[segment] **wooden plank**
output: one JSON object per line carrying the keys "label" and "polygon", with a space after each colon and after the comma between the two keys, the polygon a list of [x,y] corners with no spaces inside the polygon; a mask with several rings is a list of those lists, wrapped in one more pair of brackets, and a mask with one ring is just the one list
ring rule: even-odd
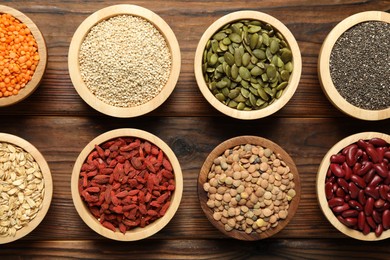
{"label": "wooden plank", "polygon": [[329,148],[339,140],[358,131],[376,130],[390,133],[390,121],[385,121],[362,125],[360,121],[352,119],[331,119],[269,118],[253,122],[243,122],[228,118],[190,117],[150,117],[127,120],[108,120],[104,117],[92,117],[88,118],[68,117],[33,116],[16,118],[0,117],[2,121],[8,123],[1,126],[1,131],[14,134],[26,139],[38,148],[47,160],[52,172],[54,184],[54,193],[52,205],[43,223],[30,235],[26,238],[27,240],[46,239],[91,239],[100,238],[84,224],[73,207],[70,190],[70,178],[73,165],[79,153],[88,142],[98,135],[109,130],[126,127],[142,129],[157,135],[171,147],[178,158],[182,168],[184,179],[184,192],[182,202],[176,215],[168,226],[153,237],[157,239],[186,239],[196,234],[196,238],[224,238],[208,221],[201,210],[196,193],[197,177],[204,160],[214,147],[225,140],[238,135],[258,135],[269,139],[277,143],[287,151],[296,163],[302,182],[302,197],[297,213],[285,229],[275,236],[279,238],[340,238],[345,237],[328,223],[319,208],[316,198],[315,183],[317,170],[322,159]]}
{"label": "wooden plank", "polygon": [[[238,1],[166,1],[162,4],[157,5],[152,1],[133,1],[132,4],[140,5],[150,9],[160,15],[172,28],[178,39],[182,54],[182,67],[179,80],[175,90],[169,99],[157,110],[149,114],[153,116],[191,116],[222,115],[208,104],[198,89],[193,72],[193,61],[196,47],[202,34],[210,24],[218,18],[230,12],[245,9],[250,9],[265,12],[281,20],[292,32],[298,41],[301,49],[303,60],[303,70],[300,84],[294,96],[286,106],[275,114],[280,117],[327,117],[332,116],[341,117],[345,116],[334,108],[322,92],[317,77],[317,58],[322,41],[337,22],[354,13],[366,10],[379,10],[386,11],[389,7],[389,1],[342,1],[298,1],[273,1],[261,2],[253,0],[244,2]],[[107,1],[99,1],[90,5],[88,1],[50,1],[46,3],[39,1],[9,1],[5,4],[19,9],[31,17],[40,28],[47,42],[49,57],[49,62],[42,84],[34,94],[22,103],[6,108],[0,108],[1,114],[26,115],[100,115],[96,111],[89,107],[77,94],[73,87],[68,74],[67,54],[71,38],[79,24],[89,15],[93,12],[108,5]],[[116,1],[116,3],[128,3],[128,1]],[[192,104],[190,110],[188,104]]]}

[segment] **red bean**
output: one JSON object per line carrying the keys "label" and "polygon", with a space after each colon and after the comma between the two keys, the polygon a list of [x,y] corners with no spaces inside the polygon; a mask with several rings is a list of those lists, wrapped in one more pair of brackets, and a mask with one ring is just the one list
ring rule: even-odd
{"label": "red bean", "polygon": [[342,188],[338,188],[336,191],[336,196],[339,197],[344,198],[346,194],[344,190]]}
{"label": "red bean", "polygon": [[351,146],[347,151],[346,154],[345,158],[346,156],[346,161],[349,166],[353,166],[356,163],[357,159],[356,155],[358,150],[358,147],[355,145]]}
{"label": "red bean", "polygon": [[388,170],[386,166],[380,164],[376,164],[373,166],[376,171],[376,173],[382,177],[383,178],[387,178],[388,174]]}
{"label": "red bean", "polygon": [[332,155],[330,159],[331,163],[334,163],[341,164],[345,162],[345,156],[341,154],[336,154],[338,155]]}
{"label": "red bean", "polygon": [[382,208],[384,205],[385,201],[384,200],[380,198],[381,199],[376,200],[374,204],[374,207],[377,208]]}
{"label": "red bean", "polygon": [[341,167],[342,167],[342,169],[345,173],[345,177],[344,175],[345,180],[349,180],[352,174],[352,170],[348,165],[346,162],[344,162]]}
{"label": "red bean", "polygon": [[379,160],[379,161],[383,161],[385,152],[389,150],[388,149],[387,147],[378,147],[377,149],[376,147],[377,154],[378,152]]}
{"label": "red bean", "polygon": [[360,190],[358,196],[358,200],[360,204],[365,205],[366,203],[366,197],[364,191],[365,190]]}
{"label": "red bean", "polygon": [[340,178],[339,179],[338,177],[337,182],[343,190],[347,193],[349,192],[348,182],[344,179]]}
{"label": "red bean", "polygon": [[367,224],[374,230],[376,229],[377,225],[371,216],[367,216],[366,219]]}
{"label": "red bean", "polygon": [[365,235],[369,234],[371,230],[370,231],[370,226],[366,223],[365,223],[362,233]]}
{"label": "red bean", "polygon": [[363,231],[364,227],[365,227],[366,223],[364,212],[360,211],[362,212],[359,212],[358,219],[358,229],[362,231]]}
{"label": "red bean", "polygon": [[382,219],[380,213],[375,210],[374,209],[372,216],[373,220],[378,224],[381,224],[382,223]]}
{"label": "red bean", "polygon": [[350,209],[350,208],[349,204],[345,203],[343,205],[334,207],[332,208],[333,212],[338,213],[340,213],[346,210]]}
{"label": "red bean", "polygon": [[360,213],[356,210],[350,209],[351,210],[347,210],[343,212],[342,211],[342,215],[344,218],[351,217],[357,217],[359,214]]}
{"label": "red bean", "polygon": [[390,227],[390,210],[389,209],[385,210],[382,214],[382,220],[383,228],[385,229],[389,229]]}
{"label": "red bean", "polygon": [[365,182],[360,176],[353,174],[351,177],[351,179],[355,184],[361,188],[365,188],[366,187],[366,183]]}
{"label": "red bean", "polygon": [[360,148],[365,149],[366,149],[366,148],[368,145],[369,144],[365,141],[361,139],[357,141],[357,144]]}
{"label": "red bean", "polygon": [[358,172],[362,166],[360,162],[355,163],[352,167],[354,168],[352,168],[353,174],[356,174],[356,176]]}
{"label": "red bean", "polygon": [[384,225],[380,224],[376,226],[378,227],[375,229],[375,233],[376,237],[380,237],[383,232],[383,226]]}
{"label": "red bean", "polygon": [[368,156],[370,157],[372,162],[374,163],[378,163],[379,161],[379,156],[376,150],[372,145],[368,145],[365,150],[366,151]]}
{"label": "red bean", "polygon": [[364,180],[367,184],[371,182],[374,177],[375,175],[376,177],[376,173],[375,169],[371,168],[364,176],[363,178]]}
{"label": "red bean", "polygon": [[375,199],[378,199],[379,197],[379,190],[375,189],[377,188],[370,187],[366,187],[364,190],[365,194]]}
{"label": "red bean", "polygon": [[348,220],[339,215],[338,217],[337,215],[337,219],[343,224],[348,227],[352,228],[355,224],[353,224],[353,220],[352,222],[350,217]]}
{"label": "red bean", "polygon": [[387,150],[384,154],[384,158],[386,158],[390,160],[390,149],[388,152]]}
{"label": "red bean", "polygon": [[383,180],[380,176],[376,175],[375,175],[371,181],[368,185],[368,186],[373,187],[379,186],[377,185],[380,184]]}
{"label": "red bean", "polygon": [[331,182],[327,182],[325,185],[325,193],[326,197],[328,200],[332,198],[333,196],[333,184]]}
{"label": "red bean", "polygon": [[371,197],[370,196],[367,200],[366,204],[364,206],[364,212],[366,216],[371,216],[372,212],[373,212],[374,204],[374,199]]}
{"label": "red bean", "polygon": [[346,155],[349,151],[349,150],[353,148],[354,149],[356,149],[352,147],[356,147],[357,149],[357,144],[352,144],[350,145],[349,145],[342,150],[341,154]]}
{"label": "red bean", "polygon": [[358,196],[360,189],[352,182],[351,182],[348,184],[349,188],[349,193],[352,199],[356,199]]}
{"label": "red bean", "polygon": [[389,145],[384,139],[375,137],[373,139],[372,137],[369,141],[369,143],[375,146],[380,147],[388,146]]}
{"label": "red bean", "polygon": [[340,206],[344,204],[344,198],[336,197],[333,198],[328,201],[328,203],[329,207],[334,208],[332,207]]}
{"label": "red bean", "polygon": [[360,203],[355,200],[350,200],[348,203],[350,207],[351,207],[359,211],[363,211],[363,207]]}
{"label": "red bean", "polygon": [[331,163],[330,166],[330,168],[333,174],[338,177],[341,178],[345,176],[345,173],[340,166],[340,165],[333,163]]}
{"label": "red bean", "polygon": [[356,174],[360,176],[362,176],[366,174],[373,166],[373,163],[369,161],[367,161],[363,163],[361,168],[357,170]]}

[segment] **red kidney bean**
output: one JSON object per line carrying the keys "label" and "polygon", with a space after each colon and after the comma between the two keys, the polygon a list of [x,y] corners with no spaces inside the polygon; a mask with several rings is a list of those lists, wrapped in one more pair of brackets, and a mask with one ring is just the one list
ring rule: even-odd
{"label": "red kidney bean", "polygon": [[346,156],[346,155],[349,151],[351,149],[354,147],[358,148],[357,147],[357,144],[351,144],[349,145],[344,148],[343,149],[341,153],[342,154]]}
{"label": "red kidney bean", "polygon": [[365,141],[361,139],[357,141],[357,144],[360,148],[365,149],[366,149],[366,148],[368,145],[369,144]]}
{"label": "red kidney bean", "polygon": [[349,166],[353,166],[356,163],[357,159],[356,155],[358,150],[358,147],[355,145],[351,146],[347,151],[345,157],[346,157],[346,161]]}
{"label": "red kidney bean", "polygon": [[382,221],[381,214],[375,210],[374,209],[372,216],[373,220],[378,224],[382,223]]}
{"label": "red kidney bean", "polygon": [[382,220],[383,228],[385,229],[389,229],[390,227],[390,210],[389,209],[385,210],[382,214]]}
{"label": "red kidney bean", "polygon": [[337,213],[341,213],[346,210],[350,209],[350,208],[349,204],[345,203],[343,205],[334,207],[332,209],[333,212]]}
{"label": "red kidney bean", "polygon": [[384,200],[380,198],[381,199],[376,200],[374,204],[374,207],[377,208],[382,208],[384,206],[385,200]]}
{"label": "red kidney bean", "polygon": [[362,203],[360,204],[365,205],[366,201],[366,197],[364,191],[365,190],[359,190],[358,199],[359,203]]}
{"label": "red kidney bean", "polygon": [[353,168],[352,167],[353,174],[356,174],[356,176],[359,170],[362,166],[361,163],[358,162],[356,163],[352,166]]}
{"label": "red kidney bean", "polygon": [[380,237],[383,232],[383,225],[382,224],[378,224],[376,230],[375,228],[375,233],[376,237]]}
{"label": "red kidney bean", "polygon": [[351,177],[351,179],[355,184],[361,188],[365,188],[366,187],[366,183],[365,182],[360,176],[353,174]]}
{"label": "red kidney bean", "polygon": [[[340,222],[346,226],[351,228],[355,225],[357,224],[353,224],[353,221],[350,221],[353,219],[349,218],[348,219],[348,220],[339,215],[338,217],[337,215],[337,218]],[[356,222],[358,221],[355,218]]]}
{"label": "red kidney bean", "polygon": [[338,188],[336,191],[336,193],[335,193],[337,197],[339,197],[344,198],[346,194],[344,190],[342,188]]}
{"label": "red kidney bean", "polygon": [[351,168],[350,168],[346,162],[344,162],[341,167],[342,167],[342,169],[345,173],[345,177],[344,175],[345,180],[347,180],[348,181],[352,175],[352,173],[353,173]]}
{"label": "red kidney bean", "polygon": [[362,233],[365,235],[369,234],[371,230],[369,225],[366,223],[365,223]]}
{"label": "red kidney bean", "polygon": [[374,163],[378,163],[379,161],[379,156],[375,148],[371,145],[367,145],[366,149],[364,150],[366,151],[368,156],[370,157],[372,162]]}
{"label": "red kidney bean", "polygon": [[349,202],[351,200],[351,196],[350,195],[346,195],[344,198],[345,202]]}
{"label": "red kidney bean", "polygon": [[364,206],[364,212],[366,216],[371,216],[372,212],[373,212],[374,204],[374,199],[372,197],[368,197],[370,198],[367,198],[367,201],[365,205]]}
{"label": "red kidney bean", "polygon": [[378,190],[375,188],[368,186],[370,187],[366,187],[364,190],[365,194],[375,199],[378,199],[379,197],[379,190]]}
{"label": "red kidney bean", "polygon": [[366,223],[374,230],[376,229],[377,225],[371,216],[367,216],[366,219]]}
{"label": "red kidney bean", "polygon": [[388,199],[387,198],[387,194],[390,188],[389,186],[384,185],[380,185],[379,187],[379,191],[380,197],[384,200]]}
{"label": "red kidney bean", "polygon": [[369,141],[369,143],[375,146],[379,147],[383,147],[388,145],[388,144],[384,139],[375,137],[373,139],[372,137]]}
{"label": "red kidney bean", "polygon": [[345,179],[339,178],[337,180],[337,184],[339,184],[342,189],[347,193],[349,192],[348,187],[349,189],[348,184],[348,183]]}
{"label": "red kidney bean", "polygon": [[357,170],[356,174],[360,176],[362,176],[366,174],[373,166],[373,163],[369,161],[366,161],[365,163],[364,161],[360,169]]}
{"label": "red kidney bean", "polygon": [[328,200],[332,198],[333,196],[333,184],[331,182],[327,182],[325,185],[325,193],[326,197]]}
{"label": "red kidney bean", "polygon": [[390,149],[388,152],[387,150],[384,154],[384,158],[386,158],[390,160]]}
{"label": "red kidney bean", "polygon": [[343,214],[341,214],[344,218],[351,217],[356,217],[360,214],[359,213],[357,210],[351,209],[349,210],[347,210],[341,213]]}
{"label": "red kidney bean", "polygon": [[379,161],[383,161],[385,152],[389,150],[388,149],[387,147],[378,147],[377,149],[376,147],[377,154],[378,152],[379,160]]}
{"label": "red kidney bean", "polygon": [[380,164],[376,164],[373,166],[376,171],[376,173],[382,177],[383,178],[387,178],[388,174],[388,170],[386,166]]}
{"label": "red kidney bean", "polygon": [[327,171],[326,177],[328,178],[333,177],[335,176],[332,176],[332,173],[330,169],[330,167]]}
{"label": "red kidney bean", "polygon": [[339,197],[335,197],[331,199],[328,202],[329,207],[334,208],[332,207],[340,206],[344,204],[344,198]]}
{"label": "red kidney bean", "polygon": [[335,184],[334,182],[332,188],[333,192],[337,192],[336,191],[339,187],[338,183],[336,182]]}
{"label": "red kidney bean", "polygon": [[352,199],[356,199],[358,196],[360,189],[352,182],[351,182],[348,184],[349,188],[349,193]]}
{"label": "red kidney bean", "polygon": [[331,165],[330,163],[330,168],[333,174],[338,177],[341,178],[345,176],[345,173],[340,166],[341,165],[335,164],[337,163],[332,163]]}
{"label": "red kidney bean", "polygon": [[362,231],[363,231],[364,227],[365,227],[366,223],[364,212],[361,211],[361,213],[360,211],[357,219],[359,221],[357,222],[358,226],[358,229]]}
{"label": "red kidney bean", "polygon": [[368,184],[370,183],[376,174],[376,173],[375,169],[371,168],[363,177],[364,181]]}
{"label": "red kidney bean", "polygon": [[350,200],[348,203],[350,207],[351,207],[359,211],[363,211],[363,207],[360,203],[355,200]]}
{"label": "red kidney bean", "polygon": [[345,157],[345,156],[341,154],[336,154],[338,155],[332,155],[330,158],[331,163],[335,163],[340,164],[344,163],[346,158]]}
{"label": "red kidney bean", "polygon": [[383,180],[379,175],[375,175],[371,181],[368,185],[370,187],[375,187],[383,181]]}

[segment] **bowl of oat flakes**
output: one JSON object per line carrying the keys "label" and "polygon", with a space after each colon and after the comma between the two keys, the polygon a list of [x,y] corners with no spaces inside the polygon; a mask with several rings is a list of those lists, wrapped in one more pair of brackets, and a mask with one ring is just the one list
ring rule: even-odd
{"label": "bowl of oat flakes", "polygon": [[174,89],[180,73],[181,57],[179,45],[174,33],[167,23],[159,16],[146,8],[134,5],[123,4],[110,6],[99,10],[89,16],[80,24],[73,37],[69,48],[68,65],[71,80],[77,92],[86,103],[96,110],[107,115],[124,118],[136,117],[150,112],[160,106],[170,95]]}
{"label": "bowl of oat flakes", "polygon": [[46,161],[40,152],[29,142],[17,136],[0,132],[0,244],[8,243],[19,239],[27,235],[35,229],[41,222],[45,216],[50,206],[53,190],[52,178],[50,170]]}
{"label": "bowl of oat flakes", "polygon": [[293,217],[298,207],[300,196],[300,180],[298,172],[293,160],[285,150],[275,143],[265,138],[254,136],[239,136],[225,141],[218,145],[207,157],[200,171],[198,181],[198,197],[202,208],[209,221],[220,231],[227,236],[237,239],[250,241],[264,239],[274,235],[283,229]]}

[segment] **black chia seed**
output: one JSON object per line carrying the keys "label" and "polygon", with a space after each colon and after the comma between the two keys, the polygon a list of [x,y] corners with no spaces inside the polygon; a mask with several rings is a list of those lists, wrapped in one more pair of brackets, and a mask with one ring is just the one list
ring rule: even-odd
{"label": "black chia seed", "polygon": [[351,104],[362,109],[373,110],[380,110],[390,107],[390,23],[375,21],[370,21],[357,24],[342,34],[336,42],[331,52],[330,59],[330,72],[332,80],[336,88],[342,97]]}

